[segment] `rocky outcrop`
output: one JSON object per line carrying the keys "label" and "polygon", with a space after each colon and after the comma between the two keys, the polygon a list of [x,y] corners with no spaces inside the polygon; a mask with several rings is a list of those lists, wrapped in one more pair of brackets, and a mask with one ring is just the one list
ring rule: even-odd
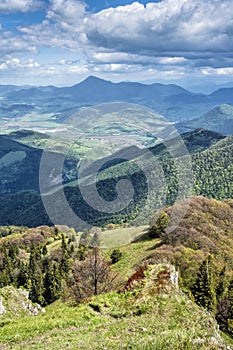
{"label": "rocky outcrop", "polygon": [[29,293],[26,291],[22,289],[16,289],[12,286],[8,286],[1,289],[0,290],[0,317],[2,314],[2,316],[6,315],[12,317],[19,317],[29,315],[37,316],[40,312],[45,312],[45,310],[38,304],[32,303],[29,299]]}
{"label": "rocky outcrop", "polygon": [[3,304],[3,299],[4,298],[0,297],[0,315],[4,314],[6,312],[5,308]]}

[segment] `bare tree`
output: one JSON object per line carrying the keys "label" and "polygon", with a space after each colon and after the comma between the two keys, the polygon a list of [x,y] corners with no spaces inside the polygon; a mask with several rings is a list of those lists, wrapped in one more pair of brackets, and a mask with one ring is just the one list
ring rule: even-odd
{"label": "bare tree", "polygon": [[77,302],[85,298],[95,295],[101,294],[109,291],[113,288],[117,275],[111,271],[110,263],[102,256],[98,247],[94,247],[87,255],[84,261],[78,261],[74,264],[73,269],[73,279],[72,292]]}

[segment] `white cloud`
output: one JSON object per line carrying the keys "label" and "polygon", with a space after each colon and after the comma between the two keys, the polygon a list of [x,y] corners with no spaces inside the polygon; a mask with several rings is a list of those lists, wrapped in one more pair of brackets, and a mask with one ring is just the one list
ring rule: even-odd
{"label": "white cloud", "polygon": [[10,13],[23,12],[27,12],[34,11],[38,9],[44,5],[44,2],[37,0],[1,0],[0,3],[0,13]]}
{"label": "white cloud", "polygon": [[75,50],[78,41],[83,43],[86,41],[86,37],[84,29],[84,25],[85,19],[88,14],[86,10],[87,5],[83,1],[71,0],[50,0],[50,5],[48,9],[46,17],[50,22],[54,24],[55,33],[59,31],[64,40],[64,35],[67,34],[66,38],[68,42],[72,42]]}
{"label": "white cloud", "polygon": [[233,4],[232,0],[164,0],[162,2],[156,3],[149,3],[145,6],[137,2],[127,6],[122,6],[115,8],[110,8],[95,14],[91,17],[87,19],[86,28],[86,32],[89,40],[94,45],[123,52],[138,53],[145,55],[159,55],[166,52],[178,56],[188,57],[190,51],[195,52],[217,51],[221,50],[232,51],[233,47],[233,39],[232,34],[233,26],[232,22]]}
{"label": "white cloud", "polygon": [[[157,3],[153,2],[144,5],[139,2],[135,2],[129,5],[111,8],[95,13],[89,12],[84,1],[74,0],[48,0],[45,19],[40,23],[20,27],[18,35],[7,32],[0,32],[0,51],[2,58],[0,62],[0,68],[2,72],[10,67],[20,70],[25,69],[31,70],[29,66],[24,68],[15,62],[7,62],[9,55],[14,56],[22,55],[26,52],[39,52],[41,47],[48,47],[47,63],[44,59],[40,67],[31,67],[32,74],[46,76],[54,76],[82,77],[96,72],[106,78],[127,79],[161,79],[168,80],[192,75],[201,76],[223,76],[232,75],[233,27],[233,0],[163,0]],[[0,0],[0,12],[4,8],[13,11],[27,11],[35,7],[40,1],[18,0],[9,0],[4,2]],[[51,48],[62,48],[65,53],[65,58],[59,56],[56,62],[48,62]],[[73,52],[70,60],[68,52]]]}
{"label": "white cloud", "polygon": [[75,0],[50,0],[50,5],[49,7],[46,18],[55,20],[57,23],[64,24],[66,28],[68,23],[75,26],[76,27],[81,17],[82,19],[86,14],[86,5],[84,2]]}
{"label": "white cloud", "polygon": [[11,54],[20,52],[23,53],[27,52],[36,53],[37,51],[36,45],[33,43],[29,42],[24,38],[20,36],[16,36],[10,32],[1,32],[0,35],[0,54],[3,58],[3,56]]}
{"label": "white cloud", "polygon": [[86,66],[73,65],[69,67],[68,70],[69,72],[74,73],[88,73],[88,67]]}
{"label": "white cloud", "polygon": [[95,13],[88,12],[84,2],[76,0],[51,0],[47,12],[46,19],[40,24],[19,28],[29,42],[39,45],[44,45],[52,47],[64,47],[76,51],[83,50],[87,56],[96,54],[96,59],[102,61],[111,55],[117,64],[116,56],[126,54],[143,57],[164,57],[164,64],[180,63],[178,59],[212,56],[217,52],[233,52],[233,15],[233,0],[166,0],[156,3],[149,3],[145,6],[139,2],[135,2],[129,5],[111,8]]}
{"label": "white cloud", "polygon": [[182,64],[188,60],[183,57],[162,57],[158,59],[158,61],[159,63],[167,65],[178,64],[182,63]]}
{"label": "white cloud", "polygon": [[18,58],[11,58],[0,63],[0,70],[17,69],[29,69],[36,68],[40,67],[40,64],[32,59],[25,60],[21,60]]}
{"label": "white cloud", "polygon": [[233,76],[233,67],[216,68],[206,67],[208,68],[202,69],[202,74],[205,75],[222,75]]}
{"label": "white cloud", "polygon": [[105,64],[93,67],[93,71],[98,72],[119,72],[117,73],[124,72],[128,72],[134,70],[134,71],[137,70],[138,67],[135,65],[121,64],[111,63],[109,64]]}
{"label": "white cloud", "polygon": [[136,55],[131,55],[127,53],[115,52],[99,52],[95,50],[93,50],[93,52],[91,54],[94,60],[98,61],[99,62],[120,62],[131,61],[136,59]]}

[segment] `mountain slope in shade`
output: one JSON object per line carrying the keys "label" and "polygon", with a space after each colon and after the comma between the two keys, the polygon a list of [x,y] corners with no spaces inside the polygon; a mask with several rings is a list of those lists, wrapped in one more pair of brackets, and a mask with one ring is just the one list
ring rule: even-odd
{"label": "mountain slope in shade", "polygon": [[199,128],[192,131],[181,134],[181,138],[177,137],[170,140],[166,141],[166,148],[164,144],[160,144],[150,148],[153,153],[159,156],[166,155],[171,148],[174,152],[175,150],[177,155],[178,154],[182,155],[182,149],[179,153],[179,148],[183,148],[183,144],[180,139],[182,139],[187,149],[188,153],[192,154],[203,151],[219,143],[220,140],[225,140],[226,137],[219,133],[212,131]]}
{"label": "mountain slope in shade", "polygon": [[218,149],[222,149],[228,147],[232,147],[233,143],[233,135],[229,136],[224,138],[225,139],[220,140],[216,143],[211,146],[210,149],[211,150]]}
{"label": "mountain slope in shade", "polygon": [[177,124],[178,129],[180,133],[198,128],[202,128],[214,131],[221,133],[225,135],[233,135],[233,105],[224,104],[219,106],[218,106],[213,109],[207,113],[200,117],[189,121]]}
{"label": "mountain slope in shade", "polygon": [[[0,134],[0,191],[1,195],[13,193],[17,193],[21,191],[28,190],[34,192],[39,192],[39,173],[41,158],[43,153],[42,149],[31,147],[13,140],[9,137]],[[60,181],[61,174],[56,172],[58,172],[56,164],[60,162],[60,159],[63,159],[63,155],[57,152],[50,152],[50,161],[52,164],[53,173],[51,174],[51,181],[55,183]],[[66,181],[70,170],[75,168],[78,160],[70,159],[69,160],[65,160],[63,168],[63,180]]]}
{"label": "mountain slope in shade", "polygon": [[229,88],[222,88],[213,92],[209,97],[214,100],[216,100],[220,103],[223,103],[232,104],[233,94],[233,88],[231,87]]}

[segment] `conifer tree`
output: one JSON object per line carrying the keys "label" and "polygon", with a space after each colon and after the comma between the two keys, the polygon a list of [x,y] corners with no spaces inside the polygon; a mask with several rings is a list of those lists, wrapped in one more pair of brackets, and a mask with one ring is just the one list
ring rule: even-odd
{"label": "conifer tree", "polygon": [[162,236],[166,231],[169,221],[169,216],[166,212],[162,211],[159,217],[155,219],[153,218],[151,222],[150,223],[150,227],[148,231],[148,234],[150,238],[161,238]]}
{"label": "conifer tree", "polygon": [[46,272],[44,280],[44,296],[45,304],[49,304],[53,302],[58,299],[61,295],[61,278],[58,267],[55,263],[50,263],[48,266],[47,272]]}
{"label": "conifer tree", "polygon": [[216,286],[216,298],[218,301],[222,298],[223,294],[226,289],[227,282],[226,275],[226,266],[224,266],[220,272],[218,276],[218,282]]}
{"label": "conifer tree", "polygon": [[110,257],[112,261],[112,264],[114,264],[118,262],[121,258],[122,256],[122,252],[118,249],[114,249],[111,254]]}
{"label": "conifer tree", "polygon": [[28,271],[30,279],[30,286],[29,297],[33,302],[37,302],[43,305],[44,303],[44,296],[43,298],[44,290],[44,285],[42,267],[41,251],[39,247],[32,246],[30,255],[29,260],[29,269]]}
{"label": "conifer tree", "polygon": [[216,306],[216,297],[214,281],[214,267],[211,255],[207,255],[209,256],[201,263],[196,279],[192,288],[193,289],[191,289],[195,299],[195,301],[198,305],[202,306],[208,310],[214,312],[215,312]]}
{"label": "conifer tree", "polygon": [[62,239],[61,246],[62,254],[60,263],[59,268],[60,275],[65,278],[67,277],[67,273],[68,273],[70,269],[69,258],[68,248],[66,242],[64,234],[62,234]]}
{"label": "conifer tree", "polygon": [[61,247],[63,253],[69,252],[68,251],[68,249],[66,241],[65,236],[66,235],[62,234],[62,238]]}
{"label": "conifer tree", "polygon": [[41,252],[40,247],[32,245],[30,253],[29,262],[29,271],[30,277],[33,276],[35,271],[36,267],[37,266],[41,267],[42,265]]}
{"label": "conifer tree", "polygon": [[4,266],[5,278],[5,282],[6,284],[4,285],[10,285],[13,281],[13,264],[12,259],[6,254],[8,253],[5,253],[4,258]]}
{"label": "conifer tree", "polygon": [[18,275],[16,284],[17,284],[18,287],[21,287],[28,288],[29,284],[29,278],[28,267],[25,263],[21,262],[20,265],[19,275]]}
{"label": "conifer tree", "polygon": [[225,331],[232,335],[233,333],[233,279],[232,279],[229,284],[227,290],[227,291],[224,295],[224,297],[218,302],[217,309],[217,314],[216,319],[219,325],[221,330]]}
{"label": "conifer tree", "polygon": [[229,303],[229,318],[233,319],[233,279],[232,279],[229,284],[227,292],[227,299]]}
{"label": "conifer tree", "polygon": [[37,302],[42,305],[44,305],[44,284],[43,275],[41,269],[39,265],[36,265],[35,268],[34,274],[31,278],[31,287],[29,293],[29,297],[33,302]]}
{"label": "conifer tree", "polygon": [[1,271],[0,274],[0,288],[4,287],[10,284],[10,281],[9,276],[5,269]]}
{"label": "conifer tree", "polygon": [[42,253],[45,257],[46,254],[47,256],[48,250],[46,245],[43,245],[42,249]]}

